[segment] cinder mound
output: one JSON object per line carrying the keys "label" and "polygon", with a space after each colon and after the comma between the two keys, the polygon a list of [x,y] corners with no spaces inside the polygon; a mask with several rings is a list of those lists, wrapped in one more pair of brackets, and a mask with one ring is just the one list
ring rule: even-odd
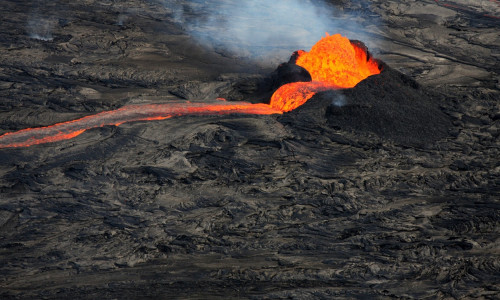
{"label": "cinder mound", "polygon": [[447,136],[451,123],[449,117],[441,111],[440,106],[442,98],[432,94],[409,77],[380,62],[382,70],[380,74],[370,76],[352,88],[319,92],[300,107],[282,118],[289,124],[300,124],[307,122],[324,123],[332,129],[374,133],[380,137],[405,146],[414,146],[421,147],[434,142]]}
{"label": "cinder mound", "polygon": [[332,99],[326,111],[326,115],[329,126],[350,130],[367,131],[401,144],[411,146],[422,146],[436,141],[446,136],[451,125],[449,118],[439,107],[440,97],[434,97],[411,78],[385,65],[381,74],[369,77],[353,88],[339,91],[319,93],[316,97]]}

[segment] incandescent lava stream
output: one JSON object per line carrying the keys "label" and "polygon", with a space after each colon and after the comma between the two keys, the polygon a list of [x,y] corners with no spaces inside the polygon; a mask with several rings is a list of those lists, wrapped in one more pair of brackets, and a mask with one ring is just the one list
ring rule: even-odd
{"label": "incandescent lava stream", "polygon": [[258,114],[265,115],[282,113],[281,111],[272,108],[266,104],[253,104],[245,102],[221,102],[216,104],[212,103],[198,103],[182,102],[180,103],[138,105],[129,105],[115,110],[102,112],[97,114],[66,122],[58,123],[50,126],[25,129],[5,134],[0,137],[0,148],[17,147],[26,147],[38,144],[53,142],[69,139],[79,135],[88,129],[111,125],[118,126],[126,122],[142,121],[161,120],[176,116],[189,115],[219,115],[236,113],[245,114]]}
{"label": "incandescent lava stream", "polygon": [[313,46],[310,52],[297,51],[295,64],[305,69],[311,74],[312,82],[295,82],[286,84],[277,89],[271,98],[270,104],[253,104],[246,102],[232,102],[202,103],[182,102],[162,104],[136,105],[128,105],[116,110],[102,112],[97,114],[70,121],[55,124],[50,126],[35,128],[30,128],[4,134],[0,136],[0,148],[23,147],[69,139],[79,135],[88,129],[112,125],[116,126],[128,122],[166,119],[174,116],[193,115],[219,115],[236,113],[241,114],[259,114],[263,115],[278,114],[290,111],[302,105],[317,92],[333,89],[351,88],[364,79],[371,75],[379,74],[380,70],[377,62],[371,58],[363,47],[338,34],[332,36],[328,35]]}

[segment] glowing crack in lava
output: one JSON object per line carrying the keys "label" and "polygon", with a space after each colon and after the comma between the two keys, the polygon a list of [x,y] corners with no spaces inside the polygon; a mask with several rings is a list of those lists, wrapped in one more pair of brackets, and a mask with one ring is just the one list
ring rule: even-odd
{"label": "glowing crack in lava", "polygon": [[278,114],[292,110],[303,104],[317,92],[331,89],[348,88],[353,87],[368,76],[380,73],[378,64],[368,56],[365,50],[353,44],[347,39],[338,34],[331,36],[327,35],[311,48],[311,52],[299,51],[296,64],[303,67],[311,74],[313,82],[296,82],[283,85],[273,94],[270,104],[254,104],[242,102],[193,103],[189,102],[161,104],[135,105],[128,105],[116,110],[102,112],[97,114],[70,121],[55,124],[50,126],[35,128],[30,128],[4,134],[0,136],[0,148],[17,147],[24,147],[69,139],[79,135],[88,129],[111,125],[118,126],[126,122],[157,120],[167,119],[174,116],[191,115],[218,115],[238,113],[243,114],[259,114],[263,115]]}
{"label": "glowing crack in lava", "polygon": [[314,45],[310,52],[298,51],[297,54],[296,64],[302,67],[308,71],[312,78],[312,82],[297,82],[284,85],[277,90],[272,96],[270,105],[275,108],[286,112],[295,109],[307,101],[317,92],[330,89],[351,88],[369,76],[379,74],[380,70],[377,62],[368,56],[367,52],[363,49],[351,43],[350,40],[338,34],[330,36],[328,34]]}

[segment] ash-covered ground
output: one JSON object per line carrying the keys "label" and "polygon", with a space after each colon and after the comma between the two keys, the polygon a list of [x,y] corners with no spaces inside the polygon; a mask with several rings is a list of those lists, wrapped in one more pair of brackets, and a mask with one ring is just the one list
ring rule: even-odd
{"label": "ash-covered ground", "polygon": [[[500,295],[500,90],[500,7],[497,1],[341,1],[331,1],[332,34],[338,32],[366,43],[372,53],[387,64],[386,71],[349,90],[320,93],[302,107],[284,115],[181,116],[161,121],[141,122],[92,129],[71,140],[28,147],[0,149],[0,299],[210,298],[431,299],[498,299]],[[211,36],[222,29],[207,21],[213,12],[203,8],[205,1],[3,1],[0,21],[0,134],[25,128],[49,125],[130,104],[167,103],[174,100],[207,101],[223,96],[231,100],[262,101],[258,86],[298,46],[291,40],[278,41],[262,38],[256,46],[230,38],[231,46]],[[299,36],[313,34],[287,26]],[[232,1],[217,1],[222,6]]]}

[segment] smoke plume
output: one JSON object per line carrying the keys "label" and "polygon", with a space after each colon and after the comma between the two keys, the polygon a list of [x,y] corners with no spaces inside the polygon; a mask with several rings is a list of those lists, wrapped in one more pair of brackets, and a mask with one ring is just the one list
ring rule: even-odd
{"label": "smoke plume", "polygon": [[335,18],[337,12],[333,6],[321,0],[270,0],[237,1],[233,0],[197,1],[164,0],[163,4],[169,9],[174,20],[190,35],[206,47],[210,47],[222,55],[253,59],[257,61],[278,62],[288,58],[292,52],[298,49],[308,49],[327,32],[332,33],[339,33],[353,38],[351,33],[357,31],[355,22],[345,22]]}

